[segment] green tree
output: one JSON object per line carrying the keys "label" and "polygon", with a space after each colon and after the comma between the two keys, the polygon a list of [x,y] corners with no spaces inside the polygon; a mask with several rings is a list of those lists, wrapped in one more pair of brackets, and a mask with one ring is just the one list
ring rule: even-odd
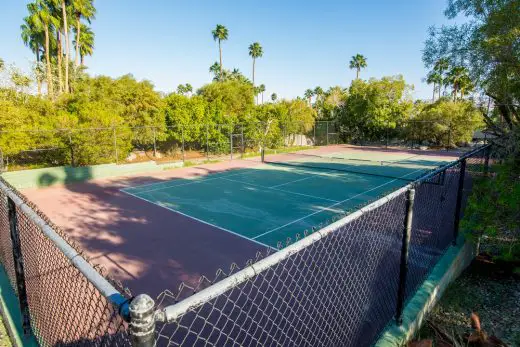
{"label": "green tree", "polygon": [[255,42],[249,46],[249,54],[252,58],[253,59],[252,76],[252,80],[254,86],[255,84],[255,65],[256,59],[262,57],[263,55],[263,50],[261,46],[258,42]]}
{"label": "green tree", "polygon": [[[84,44],[82,39],[87,38],[92,38],[91,42],[86,42],[85,45],[93,48],[93,39],[94,35],[92,32],[88,35],[82,35],[82,30],[87,27],[80,21],[83,19],[87,21],[90,25],[91,20],[95,18],[96,10],[93,3],[93,0],[72,0],[72,6],[73,14],[75,18],[75,25],[73,29],[75,34],[75,39],[74,43],[75,47],[75,66],[78,67],[81,60],[81,65],[83,65],[83,58],[85,55],[81,53],[81,46]],[[91,55],[91,53],[86,55]]]}
{"label": "green tree", "polygon": [[433,84],[433,89],[432,102],[436,101],[435,100],[435,94],[438,88],[439,92],[439,99],[440,97],[440,89],[443,82],[443,80],[442,76],[439,72],[435,71],[431,71],[428,75],[426,81],[429,84]]}
{"label": "green tree", "polygon": [[219,47],[220,67],[220,77],[222,80],[223,74],[223,68],[222,53],[222,49],[221,45],[222,41],[224,41],[228,39],[228,29],[224,26],[220,24],[217,24],[216,28],[212,31],[213,39],[218,42]]}
{"label": "green tree", "polygon": [[367,63],[366,59],[363,55],[359,54],[355,54],[357,55],[353,56],[349,64],[349,68],[352,69],[356,69],[356,79],[359,79],[359,74],[361,69],[367,67]]}
{"label": "green tree", "polygon": [[434,72],[438,74],[438,78],[437,82],[438,86],[438,97],[440,100],[441,96],[441,87],[442,85],[446,85],[445,78],[445,73],[449,68],[450,64],[448,59],[446,58],[441,58],[435,62],[434,68]]}
{"label": "green tree", "polygon": [[[29,16],[24,18],[24,24],[21,25],[21,33],[22,39],[25,45],[28,46],[35,55],[36,59],[35,67],[39,70],[41,61],[41,51],[45,41],[44,33],[42,27],[38,27],[34,20],[36,18]],[[38,95],[41,95],[41,81],[40,74],[36,74],[37,90]]]}
{"label": "green tree", "polygon": [[210,66],[209,71],[211,73],[214,75],[214,80],[220,80],[221,71],[220,66],[218,62],[215,62],[214,64]]}
{"label": "green tree", "polygon": [[277,94],[276,93],[272,93],[271,96],[271,100],[274,102],[276,102],[278,98]]}
{"label": "green tree", "polygon": [[261,84],[259,87],[259,93],[261,93],[262,97],[261,96],[262,103],[263,105],[264,101],[264,93],[266,90],[266,88],[264,84]]}
{"label": "green tree", "polygon": [[185,85],[185,89],[186,93],[192,94],[191,93],[193,92],[193,88],[191,84],[187,83]]}
{"label": "green tree", "polygon": [[233,119],[237,119],[244,116],[250,112],[254,105],[253,94],[253,88],[252,84],[234,80],[226,80],[216,83],[212,83],[205,85],[198,90],[197,94],[204,98],[209,104],[211,104],[215,111],[228,116]]}
{"label": "green tree", "polygon": [[318,86],[314,89],[313,93],[316,97],[316,101],[318,102],[321,101],[322,97],[323,97],[324,93],[323,89],[319,86]]}
{"label": "green tree", "polygon": [[457,94],[460,90],[461,94],[461,98],[463,97],[464,87],[469,88],[471,84],[469,77],[468,71],[465,67],[459,66],[453,66],[448,72],[446,78],[447,82],[451,84],[452,88],[453,96],[453,100],[457,100]]}

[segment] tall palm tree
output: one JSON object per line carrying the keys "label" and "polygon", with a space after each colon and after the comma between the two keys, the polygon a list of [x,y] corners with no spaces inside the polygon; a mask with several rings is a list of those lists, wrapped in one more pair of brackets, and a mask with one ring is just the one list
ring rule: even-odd
{"label": "tall palm tree", "polygon": [[5,65],[5,63],[3,59],[1,57],[0,60],[0,71],[2,71]]}
{"label": "tall palm tree", "polygon": [[468,70],[464,67],[460,66],[455,66],[450,70],[448,71],[446,79],[451,84],[453,91],[453,100],[456,100],[457,96],[457,92],[460,90],[463,83],[466,83],[469,78]]}
{"label": "tall palm tree", "polygon": [[309,106],[311,105],[312,97],[314,94],[313,90],[309,89],[307,89],[304,93],[304,97],[308,100]]}
{"label": "tall palm tree", "polygon": [[441,85],[442,85],[446,86],[447,84],[444,80],[445,78],[444,73],[449,69],[450,63],[448,59],[446,58],[441,58],[435,63],[434,67],[434,71],[438,73],[440,76],[438,83],[439,84],[438,91],[438,96],[440,100],[441,94]]}
{"label": "tall palm tree", "polygon": [[221,43],[221,42],[227,40],[228,38],[228,29],[224,26],[220,24],[217,24],[216,28],[212,31],[213,39],[218,42],[219,46],[220,66],[220,78],[224,77],[223,76],[222,50]]}
{"label": "tall palm tree", "polygon": [[264,84],[261,84],[259,87],[259,91],[262,95],[262,105],[264,102],[264,93],[266,90],[266,88]]}
{"label": "tall palm tree", "polygon": [[72,43],[77,47],[79,46],[79,53],[80,65],[84,67],[84,58],[87,56],[92,56],[94,48],[95,35],[91,28],[81,22],[79,34],[76,30],[77,30],[74,26],[73,30],[75,34],[75,38]]}
{"label": "tall palm tree", "polygon": [[80,63],[80,59],[81,55],[80,53],[81,39],[81,31],[84,26],[83,26],[80,19],[84,19],[90,24],[91,20],[95,18],[96,10],[93,4],[93,0],[72,0],[72,6],[73,14],[75,18],[75,27],[74,25],[76,39],[75,40],[76,51],[75,56],[75,66],[78,67]]}
{"label": "tall palm tree", "polygon": [[359,54],[354,55],[351,60],[349,65],[350,69],[356,69],[356,79],[359,79],[359,74],[361,69],[367,67],[367,63],[366,59],[363,55]]}
{"label": "tall palm tree", "polygon": [[[38,71],[40,67],[41,58],[40,54],[42,48],[44,44],[44,37],[43,28],[37,27],[35,22],[33,21],[34,17],[28,16],[24,18],[24,24],[21,25],[21,36],[23,41],[26,46],[28,46],[35,55],[36,59],[36,71]],[[37,89],[38,95],[41,95],[41,79],[39,74],[37,72],[36,77],[37,85]]]}
{"label": "tall palm tree", "polygon": [[315,96],[316,94],[317,101],[321,100],[322,97],[324,93],[323,89],[319,86],[317,86],[314,90],[313,92]]}
{"label": "tall palm tree", "polygon": [[54,90],[51,65],[50,46],[50,34],[53,29],[59,26],[59,20],[55,17],[53,15],[48,3],[43,0],[37,0],[33,3],[29,3],[27,6],[31,19],[37,27],[41,27],[44,31],[44,35],[45,57],[47,73],[47,92],[49,97],[53,98],[54,94]]}
{"label": "tall palm tree", "polygon": [[[429,84],[433,84],[433,92],[432,101],[435,101],[435,94],[437,90],[437,88],[440,90],[442,82],[443,79],[441,74],[440,73],[436,71],[431,71],[427,76],[426,82]],[[439,93],[439,97],[440,99],[440,95]]]}
{"label": "tall palm tree", "polygon": [[249,46],[249,54],[253,59],[252,77],[253,85],[255,84],[255,65],[256,59],[262,57],[263,55],[263,49],[259,43],[255,42]]}

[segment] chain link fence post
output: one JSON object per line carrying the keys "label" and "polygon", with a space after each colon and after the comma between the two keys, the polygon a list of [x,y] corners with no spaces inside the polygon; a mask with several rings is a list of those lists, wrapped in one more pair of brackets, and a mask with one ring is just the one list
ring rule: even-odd
{"label": "chain link fence post", "polygon": [[27,296],[25,275],[23,258],[22,254],[20,237],[18,227],[18,220],[15,202],[9,197],[7,199],[9,224],[10,230],[10,235],[12,243],[12,251],[14,263],[17,291],[19,304],[22,315],[22,327],[25,335],[29,335],[31,332],[30,317],[29,306]]}
{"label": "chain link fence post", "polygon": [[117,142],[117,138],[116,127],[113,127],[113,139],[114,149],[115,159],[115,163],[118,164],[118,155]]}
{"label": "chain link fence post", "polygon": [[230,160],[233,160],[233,136],[234,128],[232,123],[229,128],[230,128]]}
{"label": "chain link fence post", "polygon": [[209,130],[207,122],[206,124],[206,128],[205,126],[206,130],[206,160],[209,161]]}
{"label": "chain link fence post", "polygon": [[460,167],[460,171],[458,185],[457,197],[455,211],[455,215],[453,231],[453,242],[452,240],[453,245],[456,245],[458,236],[459,228],[461,213],[462,200],[463,196],[464,185],[466,166],[466,159],[462,159]]}
{"label": "chain link fence post", "polygon": [[181,125],[181,141],[182,139],[181,148],[182,158],[182,162],[185,163],[185,142],[184,131],[184,127],[185,126]]}
{"label": "chain link fence post", "polygon": [[402,325],[402,315],[405,299],[408,268],[409,246],[412,228],[413,212],[415,193],[415,188],[410,188],[406,194],[406,210],[402,240],[400,264],[399,280],[399,284],[397,296],[396,315],[396,321],[398,325]]}
{"label": "chain link fence post", "polygon": [[151,129],[153,129],[153,157],[155,158],[157,157],[157,153],[156,138],[156,128],[155,126]]}
{"label": "chain link fence post", "polygon": [[140,294],[133,299],[129,305],[130,315],[129,331],[133,347],[151,347],[155,345],[155,327],[154,302],[152,298],[145,294]]}
{"label": "chain link fence post", "polygon": [[329,121],[326,121],[326,145],[329,145]]}
{"label": "chain link fence post", "polygon": [[244,135],[244,126],[242,123],[241,128],[241,157],[243,158],[245,154],[245,150]]}

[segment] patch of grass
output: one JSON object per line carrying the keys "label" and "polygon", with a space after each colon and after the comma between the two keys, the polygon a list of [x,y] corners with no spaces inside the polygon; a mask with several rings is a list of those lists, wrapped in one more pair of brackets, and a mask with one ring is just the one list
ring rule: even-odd
{"label": "patch of grass", "polygon": [[1,316],[0,317],[0,347],[10,347],[13,345],[12,344],[9,337]]}

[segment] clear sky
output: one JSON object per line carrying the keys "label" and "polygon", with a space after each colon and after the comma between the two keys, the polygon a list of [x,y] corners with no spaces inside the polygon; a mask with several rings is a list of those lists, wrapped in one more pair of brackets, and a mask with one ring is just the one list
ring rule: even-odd
{"label": "clear sky", "polygon": [[[239,68],[247,77],[251,77],[252,62],[248,54],[248,44],[257,41],[263,46],[264,56],[258,60],[256,74],[257,84],[264,83],[268,94],[275,92],[281,97],[290,98],[302,95],[305,89],[320,86],[325,89],[334,85],[349,86],[356,72],[347,68],[352,55],[359,53],[367,57],[368,67],[360,75],[364,78],[402,74],[407,82],[415,85],[415,98],[430,98],[432,88],[421,81],[427,75],[420,57],[429,26],[443,24],[446,20],[443,15],[447,0],[323,0],[319,1],[271,0],[258,1],[240,0],[219,2],[203,0],[96,0],[97,15],[92,24],[96,37],[94,56],[85,59],[90,73],[96,75],[102,74],[114,77],[130,73],[138,79],[147,79],[153,82],[158,90],[166,92],[173,91],[179,83],[189,82],[196,88],[211,81],[209,66],[218,59],[218,47],[210,32],[217,24],[224,24],[229,30],[229,40],[223,43],[223,61],[225,69]],[[26,70],[34,56],[23,44],[19,28],[26,13],[26,0],[1,0],[0,15],[0,57]]]}

